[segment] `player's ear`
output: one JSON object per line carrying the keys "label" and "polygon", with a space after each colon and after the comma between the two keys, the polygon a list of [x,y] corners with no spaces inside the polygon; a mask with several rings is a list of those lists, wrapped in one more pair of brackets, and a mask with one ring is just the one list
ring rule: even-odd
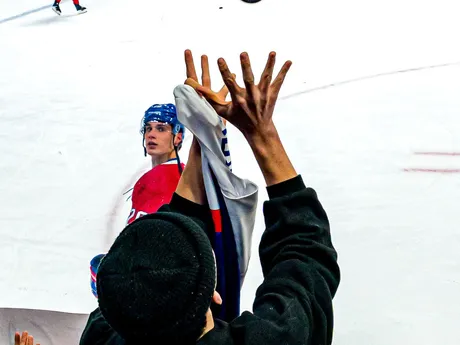
{"label": "player's ear", "polygon": [[183,137],[183,133],[180,132],[176,134],[174,140],[174,146],[178,147],[182,143]]}

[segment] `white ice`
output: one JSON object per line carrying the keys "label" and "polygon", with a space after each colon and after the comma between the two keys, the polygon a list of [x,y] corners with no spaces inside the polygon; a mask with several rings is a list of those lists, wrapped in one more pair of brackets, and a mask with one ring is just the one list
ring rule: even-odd
{"label": "white ice", "polygon": [[[0,6],[0,263],[0,309],[0,324],[0,344],[9,344],[12,331],[28,329],[42,345],[76,344],[88,313],[97,306],[89,285],[89,259],[106,251],[125,222],[130,205],[123,194],[150,164],[143,155],[139,125],[144,110],[153,103],[173,102],[172,88],[184,81],[183,50],[191,48],[197,63],[204,52],[210,56],[214,88],[222,84],[214,61],[223,55],[241,82],[239,52],[249,51],[255,73],[260,73],[270,50],[278,51],[278,66],[288,58],[294,63],[281,92],[275,119],[287,150],[306,183],[316,189],[330,218],[332,233],[342,271],[342,280],[334,303],[335,317],[334,344],[398,345],[459,344],[460,300],[460,239],[458,206],[460,191],[460,155],[418,155],[414,152],[460,153],[460,26],[458,1],[437,0],[337,1],[265,0],[253,5],[236,0],[119,1],[81,0],[89,13],[77,16],[71,1],[62,1],[63,16],[58,17],[50,8],[2,23],[3,19],[52,3],[42,0],[1,1]],[[228,127],[234,172],[259,184],[261,202],[266,198],[263,179],[244,139],[234,127]],[[262,203],[257,221],[250,269],[243,291],[242,309],[250,309],[255,290],[262,279],[257,250],[263,228]],[[404,169],[452,169],[452,173],[403,171]],[[190,135],[181,156],[185,160],[190,142]]]}

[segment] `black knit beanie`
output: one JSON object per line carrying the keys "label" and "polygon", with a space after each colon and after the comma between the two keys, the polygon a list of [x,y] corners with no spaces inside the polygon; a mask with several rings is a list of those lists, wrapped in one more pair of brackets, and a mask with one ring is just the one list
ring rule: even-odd
{"label": "black knit beanie", "polygon": [[206,313],[211,303],[216,281],[215,261],[210,242],[204,231],[190,218],[177,213],[158,212],[141,218],[126,227],[118,237],[99,266],[97,277],[97,289],[99,306],[103,316],[115,331],[129,343],[176,344],[195,343],[201,334],[205,325]]}

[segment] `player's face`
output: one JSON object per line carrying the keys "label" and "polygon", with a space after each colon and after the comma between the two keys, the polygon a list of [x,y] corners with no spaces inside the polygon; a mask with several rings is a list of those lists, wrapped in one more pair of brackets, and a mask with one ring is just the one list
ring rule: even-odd
{"label": "player's face", "polygon": [[151,156],[159,156],[169,154],[174,150],[172,129],[171,125],[155,122],[149,122],[145,128],[145,132],[144,136],[147,153]]}

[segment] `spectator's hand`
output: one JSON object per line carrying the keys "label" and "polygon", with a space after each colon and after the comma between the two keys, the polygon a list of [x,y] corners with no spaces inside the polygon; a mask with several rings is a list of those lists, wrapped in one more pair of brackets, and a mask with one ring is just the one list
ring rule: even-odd
{"label": "spectator's hand", "polygon": [[[23,332],[21,336],[19,332],[16,332],[15,335],[15,345],[32,345],[34,344],[34,340],[33,336],[29,335],[27,331]],[[37,344],[35,345],[39,345],[41,344]]]}
{"label": "spectator's hand", "polygon": [[201,58],[202,80],[202,84],[199,84],[192,53],[190,50],[186,50],[185,53],[186,73],[187,77],[185,84],[192,86],[196,91],[200,87],[204,87],[207,91],[208,98],[207,98],[211,105],[225,105],[231,103],[225,101],[226,98],[229,92],[227,87],[224,83],[224,85],[219,92],[215,92],[211,90],[211,82],[209,68],[208,58],[206,55],[202,55]]}
{"label": "spectator's hand", "polygon": [[[265,68],[257,85],[254,82],[254,77],[251,66],[249,57],[247,53],[241,53],[240,58],[245,88],[240,87],[235,80],[235,75],[231,73],[224,59],[222,58],[218,59],[218,64],[223,80],[231,95],[232,102],[224,102],[217,104],[214,102],[213,106],[218,114],[234,125],[244,134],[247,139],[254,137],[262,137],[268,133],[277,132],[273,124],[272,117],[279,92],[286,75],[289,70],[291,65],[291,61],[286,61],[277,76],[272,83],[272,76],[275,63],[276,53],[272,51],[269,55]],[[212,101],[215,97],[213,91],[205,85],[195,88],[206,98]]]}

